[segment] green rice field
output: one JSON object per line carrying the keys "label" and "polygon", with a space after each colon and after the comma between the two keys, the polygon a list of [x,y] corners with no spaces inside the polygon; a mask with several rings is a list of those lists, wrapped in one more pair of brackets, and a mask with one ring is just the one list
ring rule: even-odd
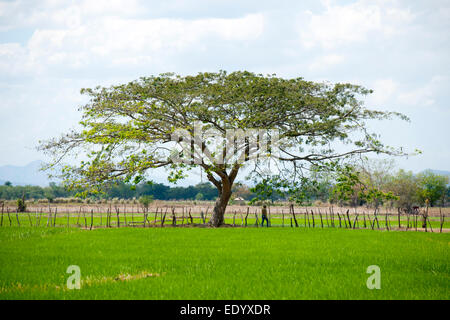
{"label": "green rice field", "polygon": [[[27,216],[23,216],[22,226],[3,226],[0,230],[0,299],[245,299],[450,299],[450,233],[439,233],[385,230],[330,228],[307,228],[274,227],[270,228],[252,227],[204,228],[188,226],[181,227],[123,228],[95,228],[91,229],[64,227],[64,217],[57,218],[57,227],[46,227],[44,218],[39,226],[26,226]],[[66,283],[70,274],[65,272],[70,265],[79,266],[81,274],[81,289],[68,289]],[[380,269],[381,288],[369,290],[366,284],[368,278],[367,267],[376,264]]]}

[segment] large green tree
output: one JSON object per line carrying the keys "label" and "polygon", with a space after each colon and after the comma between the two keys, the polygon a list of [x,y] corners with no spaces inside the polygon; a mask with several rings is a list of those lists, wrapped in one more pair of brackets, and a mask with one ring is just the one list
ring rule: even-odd
{"label": "large green tree", "polygon": [[192,76],[181,76],[169,73],[156,76],[144,77],[126,84],[80,90],[91,99],[82,108],[81,130],[70,132],[52,140],[42,142],[38,148],[55,157],[49,167],[54,166],[72,155],[84,155],[86,159],[73,166],[64,166],[62,176],[69,187],[82,188],[87,191],[98,191],[106,184],[120,180],[138,182],[144,179],[148,170],[160,167],[170,168],[170,180],[175,181],[183,177],[185,171],[195,167],[201,167],[208,179],[218,190],[219,194],[210,222],[213,227],[223,225],[225,210],[232,193],[232,187],[239,173],[246,165],[250,171],[267,175],[268,171],[287,172],[293,178],[310,164],[335,163],[353,156],[372,152],[395,154],[401,153],[382,144],[375,135],[368,131],[365,120],[386,119],[396,116],[406,119],[402,114],[377,111],[365,108],[361,99],[372,91],[357,85],[308,82],[302,78],[286,79],[271,75],[266,76],[244,71],[229,73],[222,71],[216,73],[202,73]]}
{"label": "large green tree", "polygon": [[386,190],[391,191],[400,198],[396,202],[397,207],[405,209],[408,213],[412,213],[413,206],[418,205],[420,201],[419,200],[419,192],[420,190],[417,177],[410,171],[406,171],[401,168],[399,171],[391,176],[387,177],[386,182]]}
{"label": "large green tree", "polygon": [[440,199],[443,204],[445,201],[445,195],[447,190],[447,186],[449,182],[449,178],[448,176],[436,174],[428,170],[418,174],[417,178],[420,189],[419,188],[418,195],[421,203],[425,203],[427,199],[429,203],[432,207],[437,204]]}

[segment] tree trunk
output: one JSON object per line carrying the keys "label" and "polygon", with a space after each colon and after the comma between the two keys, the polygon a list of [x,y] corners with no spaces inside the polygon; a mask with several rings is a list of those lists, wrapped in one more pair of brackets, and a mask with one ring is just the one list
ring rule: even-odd
{"label": "tree trunk", "polygon": [[218,227],[224,224],[224,217],[225,211],[232,194],[231,189],[231,187],[227,188],[223,187],[222,190],[219,190],[219,196],[216,201],[215,204],[211,218],[208,224],[213,227]]}

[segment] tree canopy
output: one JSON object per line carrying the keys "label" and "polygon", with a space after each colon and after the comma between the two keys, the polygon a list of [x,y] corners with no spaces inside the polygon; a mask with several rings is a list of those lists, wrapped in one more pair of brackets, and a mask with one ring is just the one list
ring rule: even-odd
{"label": "tree canopy", "polygon": [[185,171],[198,166],[204,170],[208,179],[218,190],[219,194],[210,223],[214,226],[223,225],[223,215],[232,191],[233,184],[240,170],[247,165],[254,174],[263,174],[268,171],[289,172],[289,177],[294,177],[309,165],[333,165],[352,156],[373,152],[397,155],[404,153],[384,145],[366,126],[365,120],[399,118],[407,120],[406,116],[398,113],[366,109],[361,99],[372,91],[357,85],[320,83],[307,81],[302,78],[286,79],[271,75],[266,76],[245,71],[231,72],[220,71],[216,73],[202,73],[192,76],[182,76],[171,73],[141,78],[126,84],[80,90],[89,97],[89,102],[80,108],[82,115],[81,124],[82,130],[74,130],[58,138],[42,142],[38,148],[55,157],[49,167],[54,166],[70,156],[83,155],[87,157],[74,166],[64,166],[61,173],[67,186],[96,193],[106,184],[120,181],[140,183],[149,169],[167,167],[170,171],[169,179],[174,182],[184,177]]}

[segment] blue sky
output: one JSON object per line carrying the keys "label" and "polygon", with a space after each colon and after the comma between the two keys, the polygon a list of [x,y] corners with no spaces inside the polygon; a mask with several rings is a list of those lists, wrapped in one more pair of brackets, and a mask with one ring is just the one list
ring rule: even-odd
{"label": "blue sky", "polygon": [[370,124],[386,143],[412,151],[417,148],[423,151],[423,155],[396,160],[397,166],[417,172],[428,168],[450,170],[449,128],[450,114],[450,1],[395,1],[387,0],[323,1],[151,1],[125,0],[66,1],[0,1],[0,164],[23,165],[34,160],[45,158],[34,149],[39,140],[56,136],[76,126],[81,116],[77,109],[85,100],[79,93],[80,88],[128,82],[142,76],[170,71],[182,74],[193,74],[200,71],[245,70],[285,77],[303,77],[308,80],[357,83],[374,90],[374,94],[366,99],[366,105],[371,108],[402,112],[411,118],[411,122],[391,121]]}

